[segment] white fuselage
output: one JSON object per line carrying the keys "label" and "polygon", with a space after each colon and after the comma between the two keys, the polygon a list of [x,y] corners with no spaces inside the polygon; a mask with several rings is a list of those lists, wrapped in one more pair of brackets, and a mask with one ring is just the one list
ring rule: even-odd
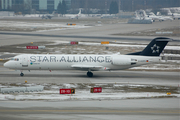
{"label": "white fuselage", "polygon": [[24,55],[20,55],[16,56],[11,60],[5,63],[4,66],[8,68],[19,70],[74,70],[96,71],[115,70],[120,70],[138,66],[150,63],[159,62],[161,57],[157,56],[158,57],[152,56],[147,56],[127,55],[95,55],[85,54],[87,55],[80,54],[82,55],[74,54],[65,55],[49,54],[22,54]]}

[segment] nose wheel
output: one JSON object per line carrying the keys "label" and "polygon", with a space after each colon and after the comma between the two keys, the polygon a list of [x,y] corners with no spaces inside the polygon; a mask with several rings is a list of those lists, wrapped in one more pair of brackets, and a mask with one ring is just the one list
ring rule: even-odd
{"label": "nose wheel", "polygon": [[93,73],[91,72],[87,72],[87,76],[89,77],[93,77]]}
{"label": "nose wheel", "polygon": [[21,73],[20,76],[24,76],[24,73]]}

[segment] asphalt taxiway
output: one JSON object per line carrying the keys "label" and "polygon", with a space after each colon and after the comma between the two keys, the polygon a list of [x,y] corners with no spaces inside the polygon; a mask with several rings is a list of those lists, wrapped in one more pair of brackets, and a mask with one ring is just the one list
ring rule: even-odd
{"label": "asphalt taxiway", "polygon": [[128,84],[126,83],[135,84],[148,84],[157,85],[172,86],[176,86],[180,85],[180,76],[179,72],[173,72],[153,71],[116,71],[108,72],[110,71],[100,72],[101,71],[93,72],[94,74],[95,75],[91,78],[87,77],[86,72],[87,71],[72,71],[74,70],[66,71],[39,71],[24,71],[22,72],[26,75],[22,77],[18,74],[20,74],[20,70],[14,70],[8,69],[2,66],[2,62],[0,68],[0,83],[15,83],[19,82],[22,83],[26,80],[30,83],[117,83]]}
{"label": "asphalt taxiway", "polygon": [[22,119],[32,120],[36,119],[37,120],[54,120],[58,119],[59,120],[80,119],[90,120],[94,119],[99,120],[107,120],[111,119],[116,120],[122,119],[120,120],[125,120],[129,119],[134,120],[145,120],[143,119],[150,120],[154,119],[163,120],[179,120],[180,116],[180,111],[179,107],[180,101],[178,98],[168,98],[164,99],[142,99],[120,100],[114,100],[106,101],[108,100],[100,101],[63,101],[59,102],[37,101],[1,101],[0,104],[0,118],[4,120],[10,120],[8,119],[19,120],[24,120]]}
{"label": "asphalt taxiway", "polygon": [[[50,41],[56,40],[69,41],[101,41],[105,40],[112,41],[129,41],[140,42],[144,41],[148,43],[154,38],[159,36],[161,37],[164,35],[150,36],[121,36],[115,35],[113,34],[126,33],[141,31],[147,31],[149,30],[169,28],[176,27],[180,22],[179,20],[176,20],[172,21],[156,22],[152,24],[140,24],[142,25],[136,24],[117,23],[115,24],[103,24],[100,26],[94,26],[85,28],[77,29],[69,29],[54,31],[48,31],[40,32],[36,31],[32,32],[27,32],[7,31],[0,31],[0,45],[9,45],[26,43],[31,42]],[[179,44],[180,40],[178,36],[171,36],[170,38],[174,39]]]}
{"label": "asphalt taxiway", "polygon": [[[61,101],[57,102],[39,101],[0,101],[0,119],[5,120],[13,119],[16,120],[20,120],[27,119],[31,120],[38,119],[48,119],[46,120],[55,119],[79,119],[83,119],[90,120],[95,119],[102,120],[107,120],[111,119],[116,120],[122,119],[127,120],[127,119],[148,120],[156,119],[161,120],[180,120],[180,102],[179,98],[164,98],[162,99],[137,99],[125,100],[83,101]],[[103,83],[148,84],[154,85],[175,86],[179,86],[180,82],[180,76],[179,72],[147,71],[126,71],[104,72],[94,72],[94,77],[90,78],[86,77],[86,72],[82,71],[51,71],[53,72],[45,71],[24,71],[25,77],[19,77],[20,71],[10,70],[3,67],[1,62],[0,67],[0,83],[24,83],[26,79],[30,83]],[[123,37],[117,36],[111,34],[134,32],[132,31],[141,31],[153,29],[158,29],[171,27],[176,26],[180,23],[176,20],[171,22],[169,21],[161,22],[163,23],[156,22],[151,25],[130,25],[122,23],[116,24],[111,24],[81,29],[77,29],[58,31],[47,31],[42,33],[34,32],[26,33],[28,32],[0,32],[0,45],[10,45],[34,42],[51,41],[57,40],[68,41],[101,41],[105,40],[112,41],[118,40],[121,41],[125,41],[129,40],[136,42],[145,42],[148,44],[155,36],[147,37],[133,37],[128,36]],[[180,38],[172,37],[178,40]]]}

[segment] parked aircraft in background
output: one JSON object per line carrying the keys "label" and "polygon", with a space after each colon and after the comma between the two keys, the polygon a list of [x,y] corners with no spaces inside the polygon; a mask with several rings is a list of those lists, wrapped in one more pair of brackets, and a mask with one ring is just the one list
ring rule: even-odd
{"label": "parked aircraft in background", "polygon": [[140,11],[135,11],[136,17],[138,20],[140,18],[142,20],[151,20],[149,21],[153,22],[153,19],[148,17],[148,16],[143,13],[143,11],[139,10]]}
{"label": "parked aircraft in background", "polygon": [[51,14],[46,14],[41,16],[42,19],[52,19],[50,18],[55,17],[55,11]]}
{"label": "parked aircraft in background", "polygon": [[132,19],[129,19],[127,23],[130,24],[152,24],[153,20],[152,22],[152,19],[147,18],[149,19],[147,19],[143,17],[142,18],[136,10],[134,14],[136,16],[131,18]]}
{"label": "parked aircraft in background", "polygon": [[169,10],[171,9],[166,9],[168,13],[168,15],[173,17],[173,19],[177,19],[175,18],[180,19],[180,14],[177,13],[173,13]]}
{"label": "parked aircraft in background", "polygon": [[155,22],[155,20],[163,21],[167,20],[171,20],[172,22],[173,18],[169,16],[157,16],[152,12],[148,13],[150,14],[148,16],[144,10],[140,10],[144,16],[148,17],[154,20],[152,21]]}
{"label": "parked aircraft in background", "polygon": [[50,19],[54,16],[52,15],[44,15],[40,18],[45,19]]}
{"label": "parked aircraft in background", "polygon": [[161,37],[160,38],[156,38],[151,41],[143,51],[124,55],[116,55],[118,54],[112,55],[109,54],[105,55],[83,54],[69,54],[65,55],[51,54],[26,54],[18,55],[13,58],[4,64],[4,67],[10,68],[11,69],[20,70],[21,72],[20,76],[24,76],[23,71],[24,70],[73,70],[77,70],[88,71],[87,74],[88,77],[92,77],[93,75],[92,71],[102,71],[121,70],[126,69],[152,63],[159,62],[161,59],[160,55],[167,43],[172,40],[172,39]]}
{"label": "parked aircraft in background", "polygon": [[135,18],[133,19],[140,20],[141,19],[136,10],[135,12],[134,15],[135,13]]}
{"label": "parked aircraft in background", "polygon": [[152,12],[151,12],[147,15],[148,14],[144,14],[148,17],[153,19],[153,22],[155,22],[155,20],[163,21],[166,20],[161,17],[162,16],[157,16]]}
{"label": "parked aircraft in background", "polygon": [[106,18],[115,18],[117,16],[114,14],[102,14],[101,17],[101,19]]}
{"label": "parked aircraft in background", "polygon": [[79,13],[75,15],[71,15],[70,18],[71,19],[79,19],[77,18],[81,17],[81,9],[79,9]]}
{"label": "parked aircraft in background", "polygon": [[[159,15],[157,16],[152,12],[150,12],[148,16],[149,17],[153,19],[154,20],[158,20],[160,21],[171,20],[172,22],[173,18],[169,16],[163,16]],[[160,14],[159,12],[158,14]]]}

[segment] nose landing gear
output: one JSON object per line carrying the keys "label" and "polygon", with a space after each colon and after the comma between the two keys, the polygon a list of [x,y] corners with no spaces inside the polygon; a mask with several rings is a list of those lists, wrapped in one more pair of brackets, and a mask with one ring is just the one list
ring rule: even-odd
{"label": "nose landing gear", "polygon": [[93,73],[88,71],[87,74],[88,77],[93,77]]}
{"label": "nose landing gear", "polygon": [[20,76],[24,76],[24,73],[21,73]]}
{"label": "nose landing gear", "polygon": [[21,70],[20,76],[24,76],[23,70],[22,72]]}

